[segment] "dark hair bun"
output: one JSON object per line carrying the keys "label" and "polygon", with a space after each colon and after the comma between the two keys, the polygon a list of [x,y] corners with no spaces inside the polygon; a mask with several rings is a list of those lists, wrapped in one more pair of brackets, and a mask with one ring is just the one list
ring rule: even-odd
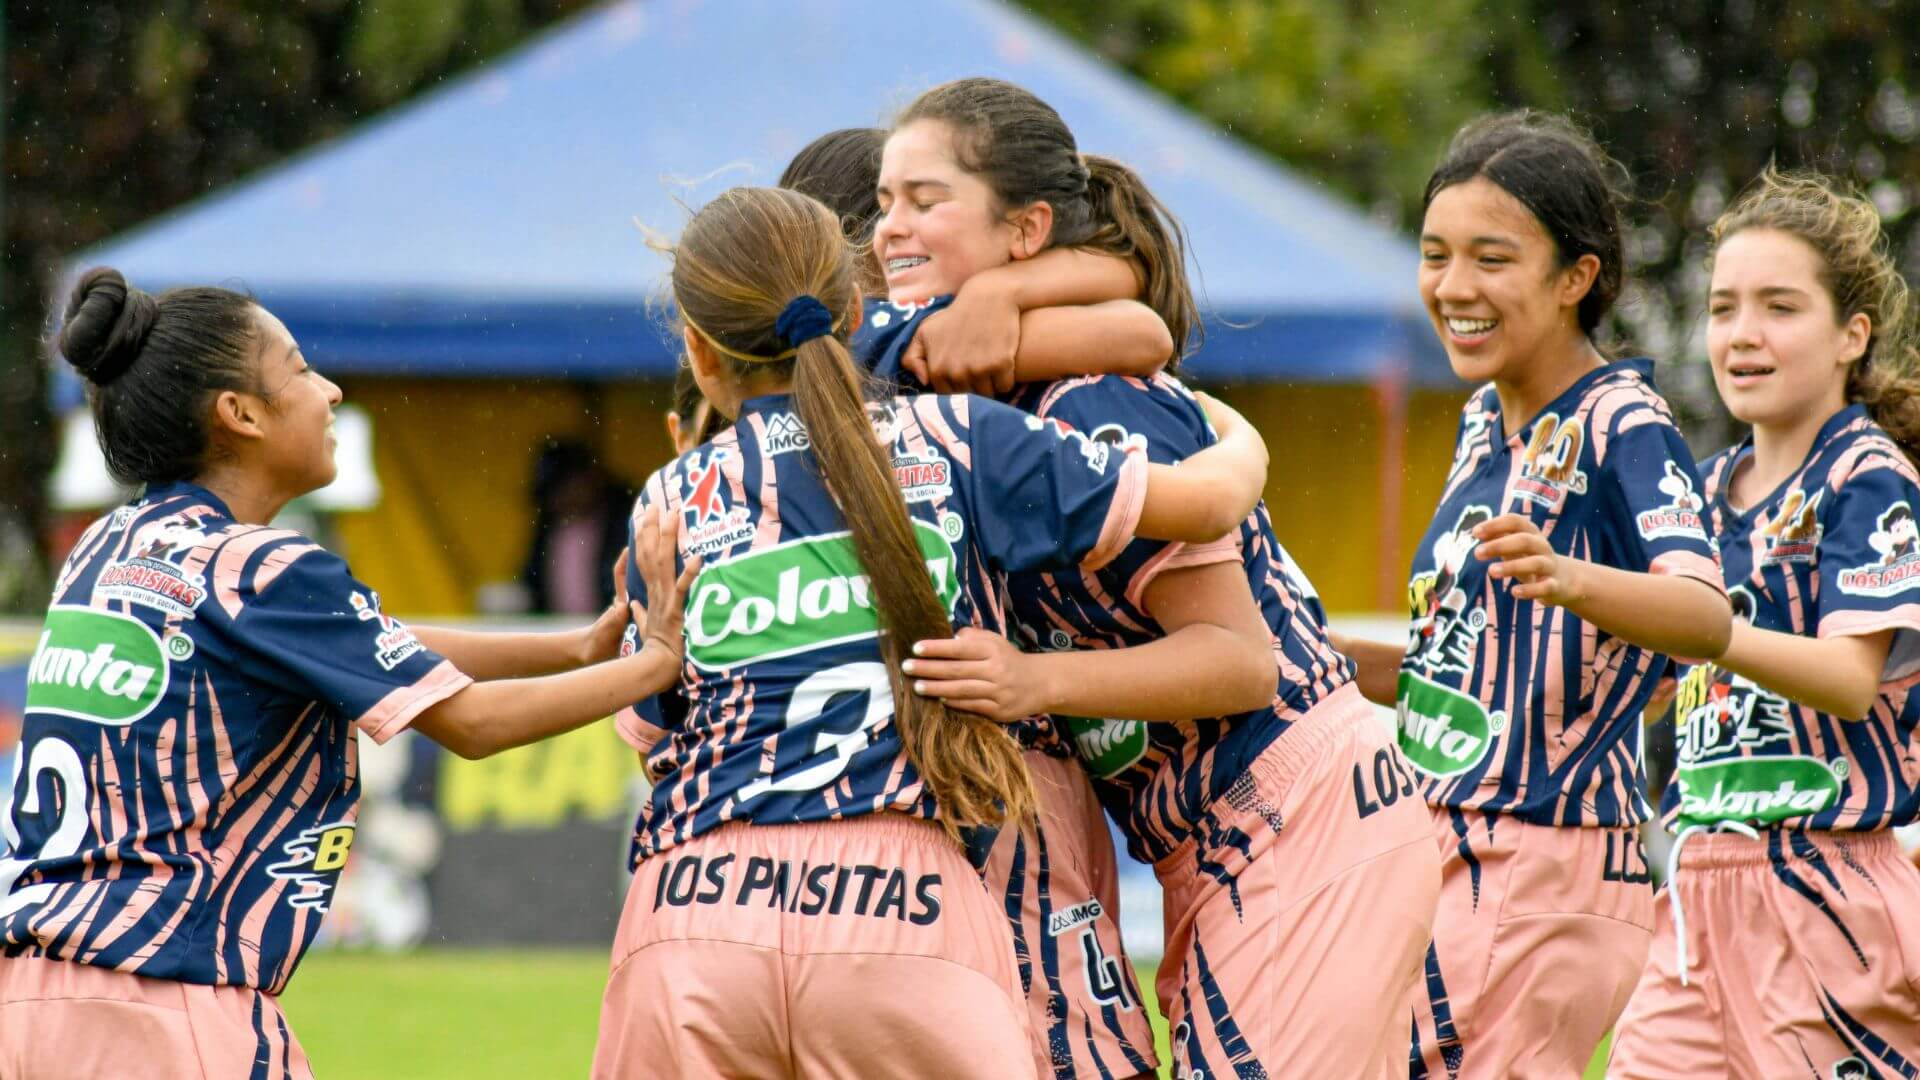
{"label": "dark hair bun", "polygon": [[57,343],[62,357],[96,386],[106,386],[128,369],[141,353],[159,308],[153,297],[129,286],[117,270],[100,266],[86,272],[75,287],[66,308],[64,324]]}

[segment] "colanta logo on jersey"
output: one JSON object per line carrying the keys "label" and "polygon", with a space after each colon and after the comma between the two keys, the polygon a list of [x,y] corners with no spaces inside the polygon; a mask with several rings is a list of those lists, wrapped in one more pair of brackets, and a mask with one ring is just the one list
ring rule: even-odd
{"label": "colanta logo on jersey", "polygon": [[1817,516],[1824,490],[1816,490],[1810,498],[1800,487],[1794,487],[1784,496],[1777,512],[1758,531],[1764,548],[1759,560],[1763,567],[1792,563],[1815,563],[1824,529]]}
{"label": "colanta logo on jersey", "polygon": [[165,695],[169,679],[169,659],[158,636],[141,621],[125,614],[80,606],[57,605],[49,609],[43,631],[28,670],[26,711],[55,714],[106,725],[125,726],[147,715]]}
{"label": "colanta logo on jersey", "polygon": [[292,883],[293,889],[286,897],[286,902],[293,907],[311,909],[319,913],[327,912],[340,871],[346,864],[355,833],[354,822],[338,821],[305,830],[282,843],[283,861],[266,867],[269,876]]}
{"label": "colanta logo on jersey", "polygon": [[731,451],[716,446],[709,451],[703,463],[697,456],[690,460],[684,481],[683,510],[687,535],[685,549],[688,554],[705,557],[752,539],[756,533],[747,508],[727,505],[723,463],[731,458]]}
{"label": "colanta logo on jersey", "polygon": [[810,440],[807,430],[798,416],[790,412],[773,412],[764,415],[765,433],[761,441],[762,447],[769,456],[776,456],[798,450],[810,449]]}
{"label": "colanta logo on jersey", "polygon": [[1587,475],[1578,467],[1584,440],[1584,431],[1577,417],[1562,421],[1556,414],[1547,413],[1536,423],[1524,454],[1519,477],[1514,482],[1511,493],[1514,498],[1551,510],[1558,509],[1568,493],[1583,494],[1587,491]]}
{"label": "colanta logo on jersey", "polygon": [[1073,745],[1087,772],[1097,778],[1108,779],[1119,775],[1142,759],[1149,746],[1148,728],[1144,722],[1120,719],[1101,719],[1060,716],[1072,739]]}
{"label": "colanta logo on jersey", "polygon": [[357,591],[350,595],[349,602],[359,620],[365,622],[377,622],[379,626],[375,641],[375,658],[384,670],[390,671],[409,658],[422,650],[423,646],[409,628],[381,611],[378,594],[374,593],[370,599]]}
{"label": "colanta logo on jersey", "polygon": [[1906,501],[1896,503],[1877,519],[1875,531],[1869,539],[1869,544],[1880,557],[1875,563],[1840,571],[1836,582],[1842,592],[1883,599],[1920,586],[1920,528],[1916,527],[1914,512]]}
{"label": "colanta logo on jersey", "polygon": [[1670,460],[1665,463],[1665,474],[1656,487],[1669,501],[1664,505],[1637,515],[1636,523],[1641,536],[1648,541],[1677,537],[1705,539],[1705,532],[1700,513],[1704,504],[1696,491],[1693,477],[1676,462]]}
{"label": "colanta logo on jersey", "polygon": [[[870,582],[853,551],[850,534],[842,532],[783,543],[705,566],[692,586],[686,619],[687,657],[697,665],[714,671],[876,636],[877,622]],[[950,613],[959,597],[958,559],[944,529],[914,519],[914,531],[937,594]]]}

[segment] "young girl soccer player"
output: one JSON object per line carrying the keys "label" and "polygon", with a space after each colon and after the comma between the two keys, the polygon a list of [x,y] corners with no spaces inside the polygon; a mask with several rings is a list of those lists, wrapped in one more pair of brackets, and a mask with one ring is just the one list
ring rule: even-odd
{"label": "young girl soccer player", "polygon": [[[968,620],[982,574],[1110,559],[1133,531],[1180,540],[1230,525],[1226,514],[1253,505],[1266,455],[1246,426],[1212,458],[1166,470],[979,398],[900,398],[867,407],[843,341],[858,315],[853,265],[834,214],[807,197],[776,189],[734,189],[696,213],[675,250],[672,280],[689,360],[708,401],[734,424],[653,476],[640,503],[676,521],[685,562],[707,559],[687,606],[686,718],[648,756],[655,792],[635,842],[639,862],[617,939],[595,1061],[595,1075],[1016,1075],[1032,1067],[1009,933],[955,840],[966,828],[1020,821],[1032,808],[1032,789],[1016,745],[990,722],[961,718],[903,691],[896,665],[909,643]],[[890,460],[918,463],[905,490]]]}
{"label": "young girl soccer player", "polygon": [[1687,671],[1678,694],[1679,762],[1663,808],[1679,835],[1652,953],[1614,1043],[1611,1077],[1920,1075],[1920,941],[1910,923],[1920,904],[1920,871],[1903,857],[1889,829],[1920,818],[1920,764],[1914,743],[1920,700],[1909,691],[1920,672],[1920,556],[1912,515],[1920,500],[1912,456],[1920,447],[1920,394],[1908,291],[1893,265],[1874,205],[1821,177],[1783,175],[1769,170],[1715,224],[1706,338],[1716,384],[1731,414],[1753,427],[1749,438],[1704,464],[1704,494],[1720,540],[1725,577],[1739,617],[1724,655]]}
{"label": "young girl soccer player", "polygon": [[[1013,929],[1017,964],[1032,1021],[1036,1064],[1044,1076],[1151,1073],[1157,1067],[1152,1034],[1120,936],[1117,869],[1110,833],[1091,787],[1048,722],[1016,722],[1008,730],[1025,746],[1028,769],[1036,777],[1037,819],[1032,827],[973,837],[972,852],[983,860],[990,888],[1008,910]],[[784,173],[781,184],[814,195],[840,215],[848,239],[863,244],[862,287],[867,298],[863,324],[849,342],[856,361],[909,388],[967,389],[972,367],[990,375],[1002,368],[1022,374],[1102,368],[1148,375],[1168,360],[1173,343],[1158,316],[1136,303],[1110,303],[1095,311],[1020,311],[1020,306],[1062,299],[1129,296],[1140,287],[1123,257],[1054,247],[1030,259],[977,273],[966,281],[967,294],[1011,299],[1013,309],[969,319],[991,326],[995,314],[1010,316],[1013,343],[999,357],[965,352],[974,345],[949,338],[930,356],[925,345],[957,315],[940,313],[950,298],[896,305],[889,301],[870,239],[880,213],[876,193],[885,131],[852,128],[822,136],[800,152]],[[977,625],[999,633],[1003,581],[994,574]],[[1103,349],[1088,354],[1089,336],[1058,333],[1061,317],[1108,331]],[[1246,684],[1258,700],[1271,695],[1271,682]],[[1069,925],[1054,926],[1056,910],[1070,914]],[[975,363],[951,364],[957,355]]]}
{"label": "young girl soccer player", "polygon": [[[1012,613],[1024,641],[1051,654],[1024,655],[990,634],[926,643],[910,665],[922,691],[1003,721],[1048,712],[1127,720],[1070,720],[1076,745],[1137,857],[1153,863],[1167,890],[1168,945],[1159,987],[1181,1075],[1259,1071],[1384,1077],[1404,1071],[1404,1027],[1438,889],[1437,861],[1405,767],[1351,684],[1350,667],[1329,645],[1316,599],[1282,552],[1262,511],[1226,543],[1184,546],[1137,542],[1099,573],[1015,574]],[[906,110],[884,152],[876,243],[897,300],[918,301],[955,290],[1053,244],[1102,234],[1116,204],[1130,207],[1122,233],[1149,272],[1146,290],[1185,343],[1191,310],[1176,233],[1130,172],[1102,163],[1109,190],[1101,201],[1058,115],[1020,88],[989,80],[965,80],[930,91]],[[1173,378],[1082,378],[1023,386],[1013,400],[1110,445],[1141,448],[1156,461],[1178,462],[1213,438],[1192,395]],[[1365,896],[1373,929],[1364,943],[1335,934]],[[1072,924],[1041,939],[1044,946],[1098,943]],[[1263,674],[1260,694],[1245,696],[1242,663]],[[1363,774],[1372,796],[1362,801],[1352,779]],[[1088,948],[1088,972],[1101,973],[1098,953]]]}
{"label": "young girl soccer player", "polygon": [[0,861],[0,1076],[31,1078],[86,1076],[311,1076],[311,1067],[275,1001],[318,929],[352,842],[358,797],[355,727],[382,743],[411,726],[464,756],[478,756],[583,725],[674,681],[681,642],[672,555],[643,530],[638,567],[661,597],[639,655],[560,675],[480,684],[472,680],[557,671],[614,654],[626,605],[582,634],[488,634],[410,629],[388,615],[340,559],[298,534],[268,526],[287,501],[333,480],[331,411],[341,392],[307,364],[285,326],[245,295],[199,287],[148,297],[103,268],[85,275],[70,301],[58,350],[90,382],[90,402],[110,471],[145,494],[93,524],[61,569],[29,673],[20,772],[0,821],[11,856]]}
{"label": "young girl soccer player", "polygon": [[1493,1077],[1577,1075],[1622,1008],[1645,959],[1653,919],[1650,880],[1636,828],[1649,812],[1640,793],[1639,718],[1673,656],[1718,656],[1728,637],[1730,616],[1700,509],[1694,463],[1651,379],[1650,360],[1606,361],[1591,337],[1622,285],[1622,239],[1601,153],[1584,134],[1558,118],[1523,112],[1483,119],[1458,132],[1426,187],[1420,291],[1457,376],[1485,384],[1466,403],[1446,489],[1414,562],[1409,594],[1413,623],[1407,647],[1343,642],[1360,663],[1362,684],[1374,701],[1398,704],[1401,747],[1419,770],[1443,856],[1444,885],[1412,1047],[1414,1076]]}

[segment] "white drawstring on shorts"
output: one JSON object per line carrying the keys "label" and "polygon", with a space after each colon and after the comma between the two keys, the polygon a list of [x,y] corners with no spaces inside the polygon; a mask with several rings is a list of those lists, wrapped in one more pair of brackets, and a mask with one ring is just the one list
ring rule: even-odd
{"label": "white drawstring on shorts", "polygon": [[1758,842],[1759,834],[1751,825],[1735,820],[1723,820],[1710,824],[1695,824],[1686,826],[1679,831],[1669,852],[1666,883],[1676,933],[1676,962],[1682,987],[1688,985],[1687,935],[1683,906],[1679,894],[1677,878],[1682,848],[1688,839],[1702,833],[1728,831],[1736,832]]}

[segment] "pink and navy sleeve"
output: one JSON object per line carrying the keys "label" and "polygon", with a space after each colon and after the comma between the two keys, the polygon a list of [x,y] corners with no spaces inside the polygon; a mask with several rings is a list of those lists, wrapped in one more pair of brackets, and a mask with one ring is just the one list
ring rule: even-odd
{"label": "pink and navy sleeve", "polygon": [[1698,470],[1691,452],[1673,424],[1649,404],[1623,409],[1607,443],[1602,470],[1615,500],[1613,518],[1621,569],[1658,574],[1672,574],[1696,579],[1724,594],[1725,586],[1710,532]]}
{"label": "pink and navy sleeve", "polygon": [[1817,637],[1831,637],[1896,631],[1882,683],[1905,686],[1920,678],[1920,529],[1916,529],[1915,509],[1920,506],[1920,490],[1907,472],[1888,458],[1869,458],[1858,465],[1834,494],[1823,515],[1818,557]]}
{"label": "pink and navy sleeve", "polygon": [[[1216,441],[1199,406],[1171,381],[1105,376],[1060,383],[1037,403],[1036,412],[1115,450],[1144,454],[1150,463],[1174,465]],[[1127,600],[1139,607],[1149,584],[1160,574],[1173,569],[1241,561],[1238,531],[1204,545],[1136,538],[1103,571],[1110,581],[1123,582]]]}
{"label": "pink and navy sleeve", "polygon": [[423,711],[471,684],[471,679],[437,654],[426,648],[404,624],[380,611],[377,593],[356,580],[340,557],[315,546],[296,558],[256,593],[246,597],[233,625],[235,641],[266,669],[262,681],[284,686],[338,710],[378,742],[385,742],[407,726]]}
{"label": "pink and navy sleeve", "polygon": [[1132,537],[1146,495],[1146,457],[1093,441],[1078,432],[983,397],[937,399],[964,402],[969,418],[965,431],[975,544],[995,568],[1007,572],[1101,567],[1118,555]]}

